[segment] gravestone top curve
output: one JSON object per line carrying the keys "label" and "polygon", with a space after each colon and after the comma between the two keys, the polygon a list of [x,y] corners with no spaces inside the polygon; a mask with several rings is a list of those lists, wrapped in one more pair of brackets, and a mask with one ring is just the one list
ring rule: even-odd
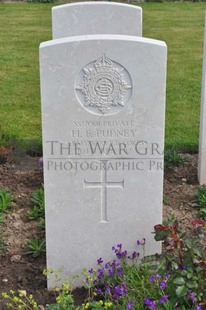
{"label": "gravestone top curve", "polygon": [[102,2],[96,1],[98,2],[84,2],[69,4],[60,5],[52,8],[52,25],[53,39],[57,39],[63,37],[82,35],[99,34],[118,34],[127,35],[142,36],[142,11],[141,7],[126,4],[109,2],[102,1]]}

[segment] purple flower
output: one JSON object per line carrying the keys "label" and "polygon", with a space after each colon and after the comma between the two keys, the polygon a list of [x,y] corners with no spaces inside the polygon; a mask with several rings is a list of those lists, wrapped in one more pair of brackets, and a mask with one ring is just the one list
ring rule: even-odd
{"label": "purple flower", "polygon": [[113,268],[120,266],[120,263],[116,262],[116,260],[113,260],[110,264],[110,266],[115,267]]}
{"label": "purple flower", "polygon": [[164,280],[163,279],[160,283],[160,289],[163,290],[167,287],[167,282]]}
{"label": "purple flower", "polygon": [[115,272],[114,269],[110,269],[108,270],[108,274],[111,278],[113,276]]}
{"label": "purple flower", "polygon": [[116,249],[113,245],[112,249],[115,253],[117,258],[120,259],[121,259],[127,256],[127,251],[125,250],[126,251],[122,251],[122,244],[117,244],[117,248]]}
{"label": "purple flower", "polygon": [[95,291],[99,294],[103,293],[102,292],[102,289],[99,288]]}
{"label": "purple flower", "polygon": [[105,289],[106,287],[106,293],[109,294],[111,293],[111,289],[108,284],[107,286],[106,284]]}
{"label": "purple flower", "polygon": [[93,269],[88,270],[89,273],[92,274],[93,273]]}
{"label": "purple flower", "polygon": [[136,242],[138,246],[141,245],[145,245],[146,241],[145,237],[144,239],[143,237],[142,241],[138,240]]}
{"label": "purple flower", "polygon": [[123,269],[121,267],[118,271],[118,273],[119,277],[123,278],[124,274],[123,273]]}
{"label": "purple flower", "polygon": [[97,277],[98,279],[102,279],[104,277],[104,273],[102,269],[98,269],[97,272],[98,273]]}
{"label": "purple flower", "polygon": [[[117,267],[117,268],[121,267],[121,264],[118,262],[117,261],[115,265],[112,265]],[[115,261],[114,260],[114,262],[115,262]]]}
{"label": "purple flower", "polygon": [[127,309],[132,309],[133,307],[134,301],[135,300],[131,299],[126,306]]}
{"label": "purple flower", "polygon": [[132,259],[136,259],[134,258],[139,257],[139,252],[138,254],[135,250],[132,254]]}
{"label": "purple flower", "polygon": [[202,308],[199,304],[197,307],[196,305],[196,310],[201,310]]}
{"label": "purple flower", "polygon": [[150,276],[149,280],[150,282],[154,282],[156,278],[155,279],[155,275],[151,275],[153,276]]}
{"label": "purple flower", "polygon": [[158,274],[150,276],[150,280],[149,278],[150,282],[154,282],[156,279],[160,279],[162,277]]}
{"label": "purple flower", "polygon": [[43,165],[43,158],[40,158],[38,162],[39,165],[42,169]]}
{"label": "purple flower", "polygon": [[196,303],[197,301],[196,296],[194,294],[190,289],[188,292],[188,293],[190,297],[191,298],[193,303]]}
{"label": "purple flower", "polygon": [[151,298],[145,298],[144,300],[144,304],[153,309],[156,309],[156,302],[155,301],[150,299]]}
{"label": "purple flower", "polygon": [[136,259],[134,258],[139,257],[139,252],[138,254],[135,250],[132,254],[132,256],[128,256],[128,259]]}
{"label": "purple flower", "polygon": [[147,305],[149,305],[151,300],[150,298],[145,298],[144,300],[144,304]]}
{"label": "purple flower", "polygon": [[101,257],[97,260],[98,265],[99,264],[103,263],[103,261]]}
{"label": "purple flower", "polygon": [[121,283],[121,284],[116,286],[115,288],[114,286],[114,291],[113,295],[114,299],[117,299],[119,297],[127,294],[127,290],[126,285],[125,283]]}
{"label": "purple flower", "polygon": [[166,295],[164,295],[160,298],[159,303],[162,304],[168,301],[168,296]]}

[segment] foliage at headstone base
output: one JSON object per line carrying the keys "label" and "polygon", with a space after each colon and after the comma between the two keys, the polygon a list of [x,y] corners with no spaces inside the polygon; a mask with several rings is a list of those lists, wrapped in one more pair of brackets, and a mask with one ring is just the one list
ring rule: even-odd
{"label": "foliage at headstone base", "polygon": [[4,222],[4,214],[11,208],[12,204],[13,197],[9,192],[7,189],[1,189],[0,192],[0,251],[2,251],[6,250],[6,245],[5,247],[4,242],[2,234],[2,225]]}
{"label": "foliage at headstone base", "polygon": [[26,252],[23,254],[27,255],[31,255],[35,258],[41,256],[41,255],[46,253],[46,242],[44,238],[38,238],[34,239],[28,240],[27,247],[28,248]]}
{"label": "foliage at headstone base", "polygon": [[1,189],[0,192],[0,213],[5,212],[11,208],[11,204],[13,199],[13,197],[9,192],[7,189]]}
{"label": "foliage at headstone base", "polygon": [[204,240],[206,231],[206,222],[202,220],[198,219],[191,223],[196,229],[197,234],[191,239],[186,233],[181,230],[178,221],[174,220],[154,227],[154,237],[157,242],[162,242],[164,246],[163,254],[152,257],[148,257],[140,258],[146,241],[137,241],[137,249],[130,253],[120,244],[112,248],[115,258],[109,262],[105,262],[101,257],[97,261],[97,268],[82,271],[85,277],[85,286],[88,292],[88,299],[80,306],[75,305],[69,285],[65,284],[57,290],[58,295],[56,299],[56,303],[43,307],[36,304],[32,297],[27,296],[25,292],[20,291],[16,294],[12,291],[8,294],[4,293],[3,297],[8,301],[7,305],[8,309],[64,310],[105,309],[119,310],[128,309],[140,310],[147,309],[155,310],[159,309],[174,310],[204,310],[206,306],[206,256],[204,244],[201,240]]}
{"label": "foliage at headstone base", "polygon": [[31,211],[28,212],[28,218],[31,220],[39,220],[39,227],[41,230],[45,230],[45,208],[44,189],[44,185],[42,184],[40,189],[36,190],[33,195],[31,201],[33,203],[33,207]]}
{"label": "foliage at headstone base", "polygon": [[204,186],[200,186],[202,187],[199,187],[197,192],[196,195],[195,199],[196,205],[199,210],[199,217],[203,219],[204,220],[206,220],[206,187]]}
{"label": "foliage at headstone base", "polygon": [[185,158],[180,153],[173,149],[170,149],[166,151],[164,157],[164,164],[166,168],[180,166],[178,165],[184,164],[185,160]]}

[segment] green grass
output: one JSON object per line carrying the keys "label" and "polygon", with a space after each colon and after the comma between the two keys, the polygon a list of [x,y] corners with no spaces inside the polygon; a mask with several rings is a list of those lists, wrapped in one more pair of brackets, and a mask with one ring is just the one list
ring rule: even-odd
{"label": "green grass", "polygon": [[0,42],[0,108],[0,123],[4,132],[8,138],[23,139],[41,139],[41,127],[40,98],[38,52],[40,42],[51,39],[51,5],[31,4],[0,4],[0,27],[1,31]]}
{"label": "green grass", "polygon": [[[199,120],[201,86],[204,19],[206,3],[145,3],[140,4],[143,9],[143,35],[147,37],[163,40],[168,44],[167,106],[166,113],[166,145],[176,147],[197,150],[198,142]],[[43,41],[51,39],[51,10],[52,4],[45,4],[19,3],[17,4],[0,4],[0,27],[1,31],[0,42],[0,125],[6,139],[33,139],[41,141],[41,126],[39,82],[38,45]]]}
{"label": "green grass", "polygon": [[198,144],[199,126],[200,101],[201,93],[202,65],[203,49],[204,27],[204,18],[206,7],[206,3],[191,3],[179,3],[145,4],[141,5],[144,13],[144,36],[163,40],[167,43],[168,49],[168,64],[167,87],[166,129],[166,145],[190,149],[197,148]]}

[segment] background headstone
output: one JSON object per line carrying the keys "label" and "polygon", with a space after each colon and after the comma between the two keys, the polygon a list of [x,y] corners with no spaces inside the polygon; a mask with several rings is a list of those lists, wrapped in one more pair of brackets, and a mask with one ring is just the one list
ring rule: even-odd
{"label": "background headstone", "polygon": [[80,35],[105,34],[118,34],[127,35],[142,36],[142,9],[136,6],[125,4],[109,2],[84,2],[82,3],[76,3],[57,6],[52,8],[52,17],[53,39],[57,39],[59,38]]}
{"label": "background headstone", "polygon": [[[198,173],[198,177],[200,185],[206,185],[206,29],[205,27],[204,42],[203,65],[202,82],[201,106],[200,119],[199,143],[199,152]],[[206,24],[206,18],[205,20],[205,26]]]}
{"label": "background headstone", "polygon": [[[81,272],[82,268],[94,267],[96,260],[101,256],[107,261],[113,258],[111,247],[121,242],[127,250],[134,250],[137,239],[146,238],[145,252],[147,256],[161,251],[160,244],[154,241],[153,226],[162,221],[163,177],[163,160],[166,70],[166,46],[164,42],[132,36],[110,35],[92,35],[67,38],[41,43],[40,51],[41,91],[43,126],[44,175],[46,209],[47,267],[57,269],[63,267],[63,276],[70,277]],[[55,286],[55,279],[50,277],[47,287],[51,288]]]}

